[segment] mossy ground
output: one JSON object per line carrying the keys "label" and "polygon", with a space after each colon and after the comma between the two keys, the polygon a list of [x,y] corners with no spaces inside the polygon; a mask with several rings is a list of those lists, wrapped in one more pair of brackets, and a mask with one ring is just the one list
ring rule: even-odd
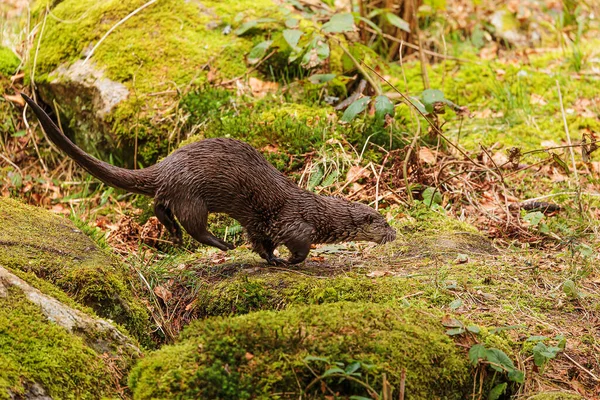
{"label": "mossy ground", "polygon": [[[103,70],[108,78],[124,84],[130,91],[130,97],[119,105],[106,119],[111,128],[108,133],[130,151],[135,140],[139,141],[139,160],[145,164],[151,163],[174,147],[175,139],[173,135],[180,123],[181,114],[171,112],[177,108],[177,94],[193,84],[205,81],[208,73],[205,67],[210,66],[219,79],[230,79],[246,73],[245,55],[262,36],[259,31],[242,37],[224,33],[231,26],[243,20],[267,14],[274,15],[278,12],[275,4],[269,0],[251,1],[251,3],[242,1],[225,4],[219,1],[162,1],[150,6],[113,31],[97,49],[90,60]],[[35,75],[36,82],[43,85],[55,78],[50,74],[59,66],[83,58],[112,26],[144,3],[136,0],[88,1],[68,0],[57,3],[52,9],[52,17],[47,18],[44,34],[39,36],[40,40]],[[41,20],[47,1],[38,1],[36,14]],[[31,75],[33,66],[31,62],[25,70]],[[119,156],[127,156],[127,150]],[[66,127],[70,121],[64,121]]]}
{"label": "mossy ground", "polygon": [[[24,280],[31,274],[55,285],[71,296],[78,303],[92,309],[99,315],[123,325],[144,344],[149,344],[147,325],[149,316],[144,306],[132,293],[128,273],[106,250],[99,249],[84,233],[79,230],[67,219],[10,199],[0,199],[0,223],[3,228],[0,234],[0,264],[13,270],[22,272]],[[37,280],[30,284],[37,284]],[[45,286],[38,289],[44,290]]]}
{"label": "mossy ground", "polygon": [[28,301],[18,289],[9,288],[5,296],[0,296],[0,399],[11,399],[9,392],[18,398],[29,396],[28,391],[36,384],[45,389],[47,395],[53,398],[68,398],[91,399],[117,397],[113,372],[103,358],[85,345],[83,339],[74,334],[70,334],[63,328],[47,320],[38,307]]}
{"label": "mossy ground", "polygon": [[[382,373],[387,373],[387,379],[398,391],[402,370],[406,369],[406,388],[413,399],[428,399],[433,398],[462,399],[470,392],[472,383],[471,368],[464,355],[444,333],[443,327],[438,324],[438,315],[395,306],[339,302],[331,305],[295,308],[280,312],[259,312],[235,318],[215,318],[189,325],[178,344],[165,347],[142,361],[130,376],[130,384],[136,399],[181,397],[186,398],[240,399],[259,398],[297,398],[300,394],[310,398],[319,398],[323,395],[321,382],[310,384],[336,362],[344,368],[355,362],[370,366],[370,370],[362,367],[356,376],[377,390],[381,390]],[[347,380],[339,383],[339,375],[322,380],[331,393],[338,393],[342,396],[368,395],[367,390],[358,383]],[[307,356],[322,357],[328,361],[310,361]]]}
{"label": "mossy ground", "polygon": [[[277,342],[272,352],[262,346],[272,327],[314,321],[323,344],[318,355],[339,358],[348,364],[351,353],[336,345],[344,335],[352,342],[355,331],[336,331],[327,324],[339,321],[339,310],[351,302],[361,311],[355,320],[364,322],[367,315],[379,320],[384,309],[400,310],[413,317],[422,314],[445,354],[457,363],[459,352],[441,336],[442,312],[485,328],[501,328],[484,340],[505,350],[526,375],[526,383],[513,392],[527,395],[546,389],[578,387],[588,395],[597,395],[597,383],[586,371],[597,374],[599,364],[597,236],[596,208],[597,170],[583,174],[583,215],[572,197],[574,182],[570,176],[560,182],[545,171],[504,177],[519,201],[549,194],[564,207],[560,214],[542,219],[559,250],[511,240],[489,242],[471,225],[441,210],[433,211],[417,202],[389,211],[399,235],[397,242],[380,247],[351,244],[316,248],[305,265],[292,268],[266,267],[245,245],[227,254],[204,248],[192,254],[171,249],[168,255],[145,248],[131,260],[153,289],[170,290],[173,298],[144,289],[138,293],[154,306],[155,317],[175,335],[193,319],[210,319],[193,324],[179,343],[151,355],[130,378],[137,397],[194,394],[198,382],[217,382],[213,387],[249,395],[254,390],[268,390],[285,376],[299,392],[308,386],[304,374],[301,385],[289,374],[297,369],[307,375],[302,353]],[[270,13],[271,2],[253,2],[253,11],[236,16],[247,7],[247,2],[158,2],[117,29],[98,49],[91,59],[106,69],[109,78],[123,82],[135,94],[108,118],[113,130],[125,143],[137,136],[141,140],[140,159],[144,165],[168,152],[192,133],[190,140],[223,135],[245,140],[263,151],[276,166],[298,181],[308,161],[335,168],[341,180],[350,166],[383,160],[383,151],[405,146],[418,129],[417,119],[406,105],[397,105],[394,125],[386,129],[367,113],[348,124],[339,124],[339,116],[324,100],[326,95],[345,96],[348,90],[341,76],[323,85],[310,84],[300,72],[277,70],[278,54],[249,75],[278,83],[281,90],[257,99],[214,84],[247,73],[244,56],[253,45],[265,38],[265,31],[257,29],[242,37],[223,35],[223,27]],[[448,139],[475,153],[483,145],[502,152],[513,145],[524,151],[539,149],[545,140],[565,144],[557,81],[560,86],[568,127],[575,141],[588,129],[598,131],[597,54],[598,39],[592,38],[581,44],[585,73],[579,73],[575,54],[566,49],[542,50],[516,61],[510,55],[488,62],[478,57],[469,43],[450,44],[448,53],[472,62],[443,61],[428,67],[430,85],[458,104],[468,106],[475,116],[461,120],[449,109],[443,118]],[[116,22],[144,2],[140,1],[102,2],[64,0],[53,9],[53,14],[76,23],[65,24],[49,17],[41,42],[36,75],[42,84],[59,64],[79,59]],[[41,250],[20,245],[17,255],[33,254],[35,261],[19,268],[40,275],[38,259],[52,267],[41,275],[61,284],[77,298],[77,287],[57,267],[72,249],[59,247],[66,255],[45,256]],[[385,76],[401,91],[418,97],[424,87],[419,63],[407,60],[402,66],[381,64]],[[568,347],[542,370],[533,365],[531,336],[565,334]],[[332,48],[331,69],[353,75],[354,68],[339,49]],[[394,379],[403,360],[391,365],[378,350],[367,353],[379,373],[391,367]],[[82,279],[93,283],[89,296],[97,303],[95,263],[84,257],[89,269]],[[227,219],[213,218],[211,229],[222,238],[235,224]],[[351,46],[353,54],[374,62],[373,54],[360,46]],[[546,152],[528,154],[522,161],[531,165],[548,156]],[[439,138],[421,133],[422,145],[437,145]],[[256,365],[246,358],[246,349],[233,342],[233,332],[250,351]],[[28,240],[48,235],[43,231],[19,233]],[[166,373],[158,388],[149,384],[157,377],[153,369]],[[113,268],[104,266],[102,280],[112,282]],[[387,351],[396,336],[380,335]],[[295,362],[286,370],[287,361],[274,358],[285,353]],[[115,283],[119,297],[126,287],[120,278]],[[466,209],[443,198],[448,209]],[[234,239],[243,244],[238,230]],[[459,348],[464,337],[455,337]],[[200,352],[198,343],[209,343]],[[328,310],[337,316],[327,320]],[[368,324],[356,330],[365,333]],[[529,227],[538,234],[541,227]]]}

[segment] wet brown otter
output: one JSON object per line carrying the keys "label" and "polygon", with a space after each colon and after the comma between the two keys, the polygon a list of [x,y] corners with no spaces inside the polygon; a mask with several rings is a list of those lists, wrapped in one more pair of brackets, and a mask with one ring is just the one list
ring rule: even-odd
{"label": "wet brown otter", "polygon": [[278,245],[285,245],[292,254],[287,263],[296,264],[305,260],[313,243],[331,243],[352,240],[362,240],[383,243],[394,240],[396,233],[379,213],[366,205],[350,202],[340,198],[316,195],[300,188],[267,162],[259,152],[249,145],[238,140],[223,138],[207,139],[187,145],[173,152],[159,163],[140,170],[130,170],[113,166],[89,155],[72,143],[37,104],[26,95],[22,95],[37,116],[49,138],[70,157],[91,174],[108,185],[131,192],[154,197],[154,208],[156,216],[179,244],[183,238],[179,223],[198,242],[224,250],[233,249],[232,245],[212,235],[207,229],[207,217],[209,212],[225,213],[238,221],[246,230],[253,249],[270,264],[278,264],[287,262],[275,257],[273,252]]}

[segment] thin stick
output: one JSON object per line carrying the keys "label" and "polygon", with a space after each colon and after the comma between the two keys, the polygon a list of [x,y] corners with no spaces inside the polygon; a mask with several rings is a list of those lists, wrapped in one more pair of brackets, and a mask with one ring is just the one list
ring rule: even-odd
{"label": "thin stick", "polygon": [[[31,81],[32,89],[35,89],[35,72],[37,63],[37,59],[44,31],[48,13],[48,9],[47,8],[44,18],[41,29],[40,34],[36,48],[31,74]],[[32,90],[33,97],[36,102],[37,102],[36,94],[36,90]]]}
{"label": "thin stick", "polygon": [[17,170],[20,175],[22,175],[22,170],[14,163],[7,157],[4,154],[0,153],[0,158],[1,158],[7,162],[10,165]]}
{"label": "thin stick", "polygon": [[41,165],[45,173],[48,174],[48,169],[43,160],[39,151],[39,149],[37,145],[36,138],[33,132],[33,129],[31,129],[26,117],[26,114],[27,106],[23,108],[23,113],[22,115],[26,128],[30,135],[37,155]]}
{"label": "thin stick", "polygon": [[576,361],[569,356],[568,354],[563,352],[563,355],[574,364],[578,367],[585,372],[597,382],[600,382],[600,378],[599,378],[590,371],[584,367]]}
{"label": "thin stick", "polygon": [[405,396],[405,389],[406,373],[406,369],[403,368],[401,372],[400,386],[399,391],[399,400],[404,400]]}
{"label": "thin stick", "polygon": [[[439,58],[462,62],[465,63],[472,63],[477,65],[481,65],[481,63],[477,61],[446,55],[426,49],[422,49],[423,53]],[[415,50],[419,50],[419,46],[395,37],[388,34],[378,32],[366,26],[365,30],[375,34],[379,34],[385,38],[395,42],[399,43],[404,46],[411,48]]]}
{"label": "thin stick", "polygon": [[110,29],[105,34],[92,49],[82,64],[86,64],[95,51],[99,46],[114,30],[136,14],[145,8],[156,2],[158,0],[151,0],[149,1],[132,12],[118,22]]}
{"label": "thin stick", "polygon": [[389,152],[384,158],[380,169],[379,172],[376,177],[376,197],[375,210],[378,210],[379,196],[379,188],[381,175],[389,155]]}
{"label": "thin stick", "polygon": [[[570,154],[573,167],[574,171],[574,176],[576,181],[577,189],[577,193],[576,198],[579,209],[580,214],[584,213],[583,212],[580,193],[581,191],[581,186],[575,160],[573,148],[569,147]],[[560,85],[558,80],[556,80],[557,87],[560,104],[563,121],[568,145],[572,146],[572,144],[565,113],[562,97]]]}
{"label": "thin stick", "polygon": [[[341,43],[338,39],[338,44],[342,50],[351,60],[355,65],[359,71],[368,82],[375,91],[377,95],[381,95],[382,93],[381,87],[375,81],[367,71],[363,68],[361,64]],[[363,63],[365,66],[367,65]]]}

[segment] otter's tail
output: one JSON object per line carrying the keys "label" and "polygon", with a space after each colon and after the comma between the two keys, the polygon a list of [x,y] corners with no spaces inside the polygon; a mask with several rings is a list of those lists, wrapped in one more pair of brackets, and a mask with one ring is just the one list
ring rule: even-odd
{"label": "otter's tail", "polygon": [[108,185],[131,192],[144,195],[153,196],[156,191],[156,171],[155,166],[139,170],[131,170],[117,167],[97,159],[86,153],[69,140],[54,123],[50,118],[34,101],[24,94],[20,94],[23,98],[32,109],[38,118],[44,130],[52,142],[91,174]]}

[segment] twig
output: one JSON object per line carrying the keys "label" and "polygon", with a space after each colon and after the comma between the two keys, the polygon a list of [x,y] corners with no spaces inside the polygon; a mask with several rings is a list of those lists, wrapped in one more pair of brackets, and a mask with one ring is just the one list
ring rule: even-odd
{"label": "twig", "polygon": [[404,367],[401,371],[400,385],[399,392],[399,400],[404,400],[405,396],[405,388],[406,374],[406,370]]}
{"label": "twig", "polygon": [[[422,49],[423,53],[434,57],[467,63],[471,63],[481,65],[481,63],[477,61],[446,55],[426,49]],[[415,50],[419,50],[420,46],[411,43],[395,37],[388,34],[377,32],[371,28],[367,27],[364,29],[370,32],[370,33],[379,34],[383,37],[390,40],[401,44],[401,46],[405,46],[411,48]]]}
{"label": "twig", "polygon": [[30,126],[27,120],[26,115],[27,106],[26,105],[23,109],[23,113],[22,115],[23,121],[25,124],[26,128],[30,135],[37,155],[41,165],[46,175],[47,173],[48,175],[48,169],[40,154],[39,150],[33,130]]}
{"label": "twig", "polygon": [[591,377],[597,382],[600,382],[600,378],[599,378],[590,371],[584,367],[572,358],[566,353],[563,352],[563,355],[574,364],[586,373]]}
{"label": "twig", "polygon": [[246,76],[247,76],[258,68],[261,64],[267,60],[274,54],[278,51],[277,50],[276,48],[275,50],[273,50],[266,56],[258,62],[258,63],[248,70],[243,74],[239,76],[220,83],[219,82],[218,86],[225,86],[234,82]]}
{"label": "twig", "polygon": [[20,175],[22,175],[22,170],[14,163],[7,157],[4,154],[0,153],[0,158],[1,158],[7,162],[10,165],[17,170]]}
{"label": "twig", "polygon": [[133,11],[114,25],[114,26],[110,28],[91,50],[83,62],[83,64],[86,64],[100,44],[111,34],[114,30],[125,22],[139,12],[157,1],[158,0],[151,0],[146,3]]}
{"label": "twig", "polygon": [[[381,95],[382,91],[379,85],[374,80],[368,72],[363,68],[361,64],[349,51],[340,41],[336,39],[340,47],[345,54],[349,57],[361,74],[369,83],[377,95]],[[368,67],[366,64],[362,63],[363,64]],[[373,70],[370,67],[368,68]]]}
{"label": "twig", "polygon": [[[583,212],[583,208],[581,202],[581,198],[580,194],[581,190],[581,186],[578,173],[574,155],[573,148],[569,147],[570,154],[573,167],[575,180],[576,180],[577,190],[576,200],[579,208],[580,216]],[[558,93],[561,110],[564,126],[565,131],[568,145],[572,146],[570,135],[566,118],[566,114],[564,108],[561,91],[560,85],[557,79],[556,82]]]}
{"label": "twig", "polygon": [[428,73],[426,68],[427,64],[423,51],[422,41],[422,37],[421,32],[419,28],[418,18],[416,10],[416,2],[413,0],[413,17],[416,22],[415,27],[416,35],[418,40],[419,48],[418,50],[419,56],[424,89],[429,89],[430,87]]}
{"label": "twig", "polygon": [[379,174],[376,175],[376,189],[375,210],[378,210],[379,196],[379,187],[381,175],[389,155],[389,152],[384,158],[379,171]]}
{"label": "twig", "polygon": [[35,87],[35,72],[37,63],[37,59],[44,31],[48,13],[48,7],[45,14],[37,44],[33,62],[31,74],[31,78],[32,92],[34,100],[37,102]]}
{"label": "twig", "polygon": [[362,79],[361,79],[356,89],[351,95],[334,107],[334,110],[338,111],[346,108],[358,98],[364,91],[366,87],[367,81],[368,80]]}

